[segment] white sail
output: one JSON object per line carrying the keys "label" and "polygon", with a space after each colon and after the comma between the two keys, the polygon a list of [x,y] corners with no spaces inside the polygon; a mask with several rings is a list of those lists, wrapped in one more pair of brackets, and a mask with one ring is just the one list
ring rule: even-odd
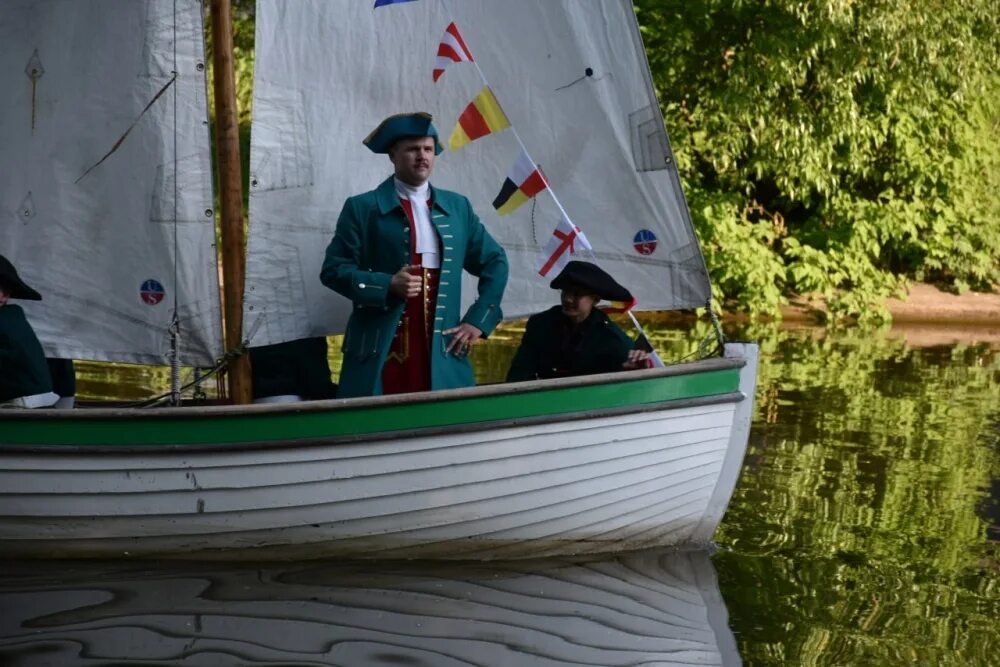
{"label": "white sail", "polygon": [[44,295],[41,302],[21,302],[48,355],[61,357],[163,364],[169,345],[167,332],[176,304],[182,335],[181,360],[188,364],[208,364],[219,355],[221,338],[201,7],[200,0],[151,0],[143,3],[114,0],[4,0],[0,5],[0,84],[5,96],[0,108],[0,143],[3,159],[0,187],[0,252],[14,263],[25,280]]}
{"label": "white sail", "polygon": [[[341,331],[351,305],[321,285],[317,277],[344,198],[373,188],[392,172],[387,157],[370,153],[360,142],[384,116],[404,111],[429,110],[445,143],[461,112],[483,87],[477,63],[532,158],[539,163],[569,218],[587,234],[598,262],[637,296],[640,309],[676,309],[703,306],[709,294],[708,276],[690,222],[652,86],[631,3],[621,0],[481,0],[405,2],[374,9],[370,0],[258,0],[246,314],[247,324],[261,323],[254,345]],[[439,157],[431,184],[468,195],[486,227],[507,248],[512,276],[502,305],[507,318],[522,316],[554,305],[556,296],[538,273],[539,257],[561,216],[551,195],[544,192],[506,217],[499,217],[491,206],[521,149],[513,130],[506,130]],[[450,63],[438,83],[432,83],[438,45],[449,22],[455,22],[476,62]],[[469,283],[463,293],[467,303],[476,295]]]}

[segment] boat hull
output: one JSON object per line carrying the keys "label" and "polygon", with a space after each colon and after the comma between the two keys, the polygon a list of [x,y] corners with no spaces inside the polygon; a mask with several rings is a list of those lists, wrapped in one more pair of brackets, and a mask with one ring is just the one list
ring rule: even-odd
{"label": "boat hull", "polygon": [[735,485],[746,444],[756,370],[756,347],[731,347],[731,357],[664,370],[451,391],[428,396],[320,402],[296,407],[226,408],[149,413],[77,410],[71,416],[31,414],[29,419],[0,416],[0,555],[53,557],[314,558],[322,557],[502,559],[600,553],[630,549],[709,543]]}

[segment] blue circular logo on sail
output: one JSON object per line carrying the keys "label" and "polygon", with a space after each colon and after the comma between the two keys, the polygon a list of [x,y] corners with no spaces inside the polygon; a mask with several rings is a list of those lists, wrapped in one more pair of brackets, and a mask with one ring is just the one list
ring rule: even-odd
{"label": "blue circular logo on sail", "polygon": [[653,254],[657,246],[657,239],[655,235],[651,230],[645,229],[640,229],[635,235],[633,239],[633,245],[636,251],[642,255],[649,255]]}
{"label": "blue circular logo on sail", "polygon": [[157,305],[162,301],[165,295],[165,289],[160,282],[154,279],[148,279],[142,283],[140,290],[140,296],[143,302],[149,305]]}

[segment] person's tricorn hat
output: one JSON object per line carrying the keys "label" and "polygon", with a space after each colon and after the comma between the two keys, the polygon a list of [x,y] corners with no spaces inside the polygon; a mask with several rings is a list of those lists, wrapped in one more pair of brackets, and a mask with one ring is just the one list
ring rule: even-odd
{"label": "person's tricorn hat", "polygon": [[618,283],[606,272],[598,266],[589,262],[574,260],[568,263],[550,285],[554,289],[581,288],[599,296],[603,299],[611,301],[622,301],[627,302],[632,300],[632,295],[628,290]]}
{"label": "person's tricorn hat", "polygon": [[10,298],[29,300],[42,300],[41,295],[21,280],[13,264],[8,260],[4,256],[0,255],[0,287],[6,288],[10,293]]}
{"label": "person's tricorn hat", "polygon": [[398,114],[390,116],[381,122],[362,142],[375,153],[387,154],[394,143],[401,139],[411,137],[433,137],[435,145],[435,156],[444,151],[438,139],[438,134],[432,123],[432,116],[425,112],[415,112]]}

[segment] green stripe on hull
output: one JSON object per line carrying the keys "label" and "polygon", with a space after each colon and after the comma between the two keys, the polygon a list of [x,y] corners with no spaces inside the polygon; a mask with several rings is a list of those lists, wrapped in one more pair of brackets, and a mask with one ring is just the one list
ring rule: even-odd
{"label": "green stripe on hull", "polygon": [[337,406],[327,410],[319,409],[233,412],[195,415],[165,412],[163,417],[151,417],[148,412],[134,418],[129,415],[103,418],[68,416],[48,419],[0,419],[0,452],[5,446],[88,445],[215,445],[305,441],[457,426],[497,421],[622,408],[666,401],[707,397],[738,391],[740,370],[733,368],[645,379],[562,388],[383,405]]}

